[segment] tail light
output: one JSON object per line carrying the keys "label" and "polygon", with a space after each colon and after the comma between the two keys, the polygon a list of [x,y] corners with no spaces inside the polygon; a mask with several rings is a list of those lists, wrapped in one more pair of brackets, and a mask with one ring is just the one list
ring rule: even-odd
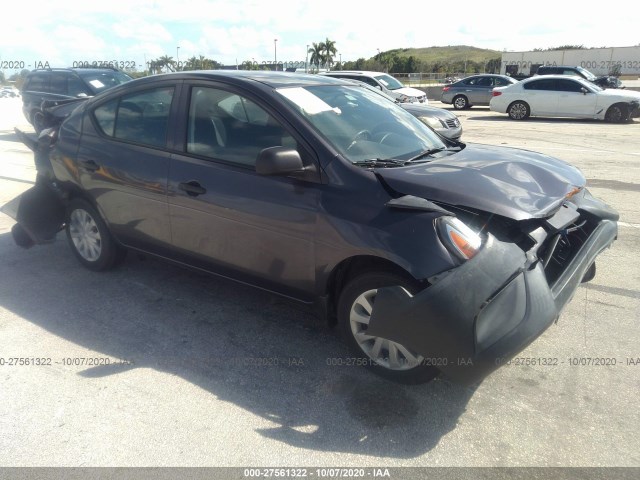
{"label": "tail light", "polygon": [[499,91],[492,91],[492,96],[494,97],[499,96],[503,93]]}
{"label": "tail light", "polygon": [[444,86],[446,87],[443,87],[442,91],[445,92],[449,90],[451,88],[448,86]]}

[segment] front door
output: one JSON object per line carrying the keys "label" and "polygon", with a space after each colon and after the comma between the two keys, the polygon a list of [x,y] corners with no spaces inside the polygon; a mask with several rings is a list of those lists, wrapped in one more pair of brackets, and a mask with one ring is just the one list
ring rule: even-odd
{"label": "front door", "polygon": [[315,284],[314,236],[321,184],[283,176],[261,176],[255,172],[256,158],[262,149],[275,146],[302,148],[277,119],[257,102],[226,87],[192,85],[190,89],[187,117],[186,140],[183,146],[184,154],[172,154],[169,181],[169,205],[174,246],[179,250],[181,260],[236,279],[294,296],[300,297],[313,291]]}

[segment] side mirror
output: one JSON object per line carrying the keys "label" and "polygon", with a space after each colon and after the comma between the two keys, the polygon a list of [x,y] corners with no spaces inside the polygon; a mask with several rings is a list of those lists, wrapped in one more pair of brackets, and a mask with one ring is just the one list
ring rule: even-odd
{"label": "side mirror", "polygon": [[581,92],[585,95],[589,92],[585,87],[581,87]]}
{"label": "side mirror", "polygon": [[294,149],[280,146],[264,148],[259,154],[256,163],[256,172],[261,175],[286,175],[303,171],[304,167],[302,160],[298,151]]}

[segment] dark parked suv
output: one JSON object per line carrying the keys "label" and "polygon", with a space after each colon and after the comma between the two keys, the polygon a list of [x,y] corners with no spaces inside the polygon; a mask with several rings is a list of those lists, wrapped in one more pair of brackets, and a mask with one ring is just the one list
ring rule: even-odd
{"label": "dark parked suv", "polygon": [[41,69],[30,72],[27,76],[22,88],[23,112],[28,121],[32,124],[37,132],[41,131],[43,127],[44,114],[41,107],[43,101],[55,101],[91,97],[107,89],[131,80],[130,76],[120,71],[108,68],[94,69],[73,69],[57,68],[55,69]]}
{"label": "dark parked suv", "polygon": [[623,84],[617,77],[605,75],[599,77],[582,67],[578,66],[560,66],[544,65],[539,67],[536,73],[538,75],[572,75],[581,77],[603,88],[624,88]]}
{"label": "dark parked suv", "polygon": [[129,248],[258,287],[314,307],[331,324],[336,323],[353,351],[353,365],[365,365],[398,382],[425,382],[440,371],[463,383],[476,381],[519,352],[554,322],[581,282],[594,278],[596,257],[616,239],[618,213],[589,194],[581,171],[562,161],[530,151],[453,142],[441,136],[404,109],[368,89],[327,76],[261,72],[221,71],[166,74],[135,80],[81,103],[57,128],[44,130],[33,147],[39,176],[36,185],[2,208],[20,223],[13,227],[14,238],[23,246],[50,241],[64,229],[73,255],[88,269],[104,270],[117,264]]}

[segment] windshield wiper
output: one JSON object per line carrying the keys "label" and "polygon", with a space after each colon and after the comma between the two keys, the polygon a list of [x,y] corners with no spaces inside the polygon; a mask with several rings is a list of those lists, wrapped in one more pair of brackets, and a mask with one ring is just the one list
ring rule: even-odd
{"label": "windshield wiper", "polygon": [[406,162],[409,163],[440,152],[447,151],[460,151],[462,148],[459,146],[450,148],[442,147],[438,148],[434,148],[424,151],[417,155],[407,160]]}
{"label": "windshield wiper", "polygon": [[354,165],[370,167],[392,167],[401,166],[408,162],[397,159],[389,159],[373,158],[371,159],[360,160],[352,162]]}

